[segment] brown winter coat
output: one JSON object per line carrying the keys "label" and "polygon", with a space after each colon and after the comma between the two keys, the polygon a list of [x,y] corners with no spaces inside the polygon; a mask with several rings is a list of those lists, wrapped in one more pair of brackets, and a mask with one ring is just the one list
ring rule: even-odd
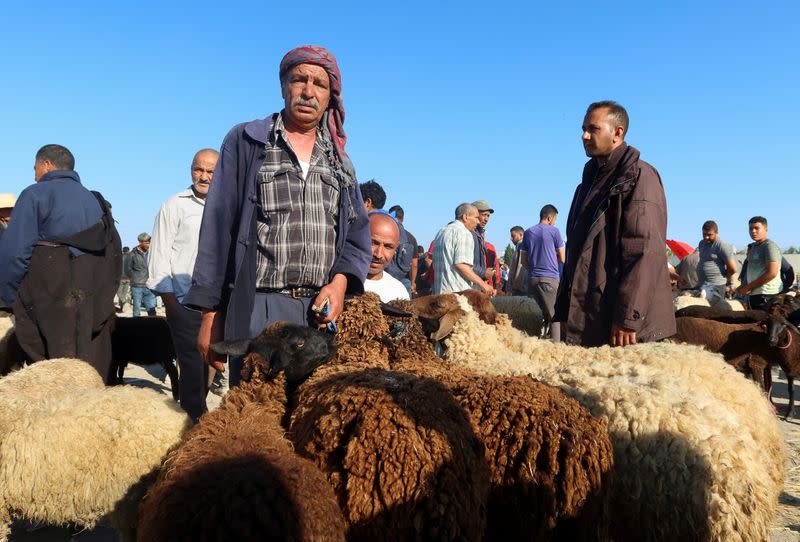
{"label": "brown winter coat", "polygon": [[667,215],[665,195],[659,174],[651,165],[639,159],[639,151],[622,143],[603,164],[593,157],[585,166],[581,183],[576,190],[571,207],[567,224],[566,262],[556,301],[554,320],[564,322],[562,329],[566,342],[588,346],[608,345],[612,323],[635,331],[638,342],[656,341],[674,335],[676,330],[665,250]]}

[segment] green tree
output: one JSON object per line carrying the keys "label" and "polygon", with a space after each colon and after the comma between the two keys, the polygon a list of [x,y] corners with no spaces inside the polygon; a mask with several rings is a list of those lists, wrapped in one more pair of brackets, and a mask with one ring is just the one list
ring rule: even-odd
{"label": "green tree", "polygon": [[509,265],[510,265],[515,251],[515,247],[510,242],[506,247],[504,253],[504,262]]}
{"label": "green tree", "polygon": [[798,250],[798,248],[794,246],[790,246],[787,250],[783,251],[787,254],[797,254],[800,250]]}

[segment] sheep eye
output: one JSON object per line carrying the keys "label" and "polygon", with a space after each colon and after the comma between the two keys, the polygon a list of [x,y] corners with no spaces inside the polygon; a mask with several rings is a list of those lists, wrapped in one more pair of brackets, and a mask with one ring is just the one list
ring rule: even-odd
{"label": "sheep eye", "polygon": [[304,346],[304,341],[299,341],[293,345],[294,348],[298,350],[303,348]]}

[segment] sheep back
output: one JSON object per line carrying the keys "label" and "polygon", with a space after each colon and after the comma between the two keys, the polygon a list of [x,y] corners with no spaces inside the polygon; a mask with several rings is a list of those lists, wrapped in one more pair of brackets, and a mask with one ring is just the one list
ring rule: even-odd
{"label": "sheep back", "polygon": [[52,398],[38,411],[15,420],[0,445],[0,509],[11,515],[52,524],[76,524],[91,528],[104,516],[111,514],[112,524],[122,532],[130,534],[136,525],[136,511],[140,499],[168,451],[179,442],[190,422],[183,411],[169,399],[153,390],[123,386],[90,390],[79,390],[71,395]]}
{"label": "sheep back", "polygon": [[203,415],[179,447],[170,454],[161,473],[142,504],[137,538],[143,542],[238,540],[244,542],[268,540],[321,541],[344,541],[344,522],[333,490],[323,474],[313,463],[295,454],[279,423],[285,400],[280,383],[243,382],[239,387],[231,389],[220,409]]}
{"label": "sheep back", "polygon": [[402,373],[377,369],[326,375],[316,374],[297,389],[297,405],[291,415],[289,432],[298,453],[312,460],[326,474],[336,494],[347,525],[347,540],[480,540],[485,526],[488,479],[483,446],[472,431],[466,416],[447,390],[435,381]]}
{"label": "sheep back", "polygon": [[98,372],[86,362],[78,359],[60,358],[56,359],[39,361],[11,373],[0,379],[0,441],[12,422],[43,407],[50,402],[72,395],[83,390],[102,389],[104,384]]}
{"label": "sheep back", "polygon": [[504,297],[496,297],[492,298],[492,302],[499,313],[506,314],[510,319],[512,326],[532,336],[540,336],[544,325],[544,318],[541,309],[535,299],[525,296],[508,296]]}

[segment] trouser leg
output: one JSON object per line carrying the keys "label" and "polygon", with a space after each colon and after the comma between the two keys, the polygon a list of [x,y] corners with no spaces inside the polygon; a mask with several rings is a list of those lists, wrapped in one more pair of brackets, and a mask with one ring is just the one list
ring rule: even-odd
{"label": "trouser leg", "polygon": [[556,341],[560,341],[560,322],[552,322],[559,280],[546,277],[529,277],[529,294],[534,298],[541,309],[546,322],[549,326],[549,332],[550,338]]}
{"label": "trouser leg", "polygon": [[143,288],[142,300],[142,304],[146,311],[149,316],[156,316],[156,298],[152,291],[147,288]]}
{"label": "trouser leg", "polygon": [[143,288],[139,287],[131,287],[132,309],[132,316],[136,317],[140,316],[140,314],[143,292]]}
{"label": "trouser leg", "polygon": [[193,420],[197,420],[202,414],[208,410],[206,403],[208,366],[202,359],[197,349],[197,338],[201,320],[201,313],[179,305],[179,309],[167,318],[180,370],[179,381],[179,398],[181,406]]}

